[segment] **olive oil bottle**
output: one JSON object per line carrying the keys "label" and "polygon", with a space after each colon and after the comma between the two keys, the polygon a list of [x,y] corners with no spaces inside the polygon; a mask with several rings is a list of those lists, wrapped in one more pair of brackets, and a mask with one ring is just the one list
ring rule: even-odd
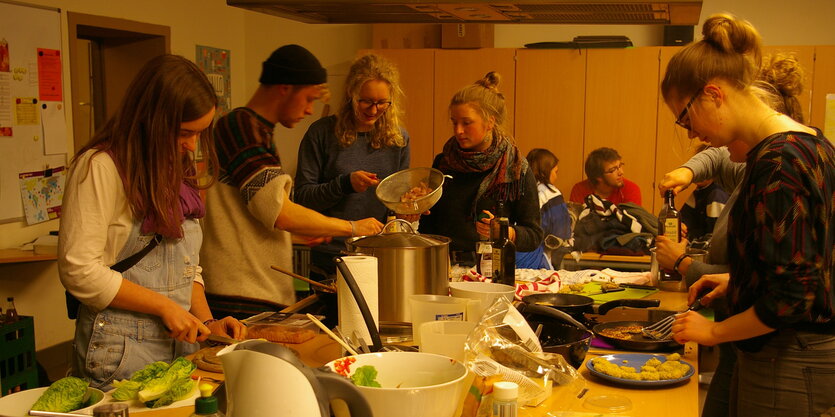
{"label": "olive oil bottle", "polygon": [[[681,218],[680,212],[675,207],[674,195],[673,190],[669,189],[665,191],[665,202],[658,216],[658,234],[662,235],[675,242],[680,242],[682,237]],[[679,281],[682,277],[677,271],[664,268],[659,268],[659,279],[662,281]]]}

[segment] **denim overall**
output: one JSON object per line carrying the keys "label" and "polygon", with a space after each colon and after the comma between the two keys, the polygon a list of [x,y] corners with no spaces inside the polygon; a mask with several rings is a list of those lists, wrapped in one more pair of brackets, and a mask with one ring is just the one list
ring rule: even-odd
{"label": "denim overall", "polygon": [[[178,357],[195,352],[199,346],[170,338],[159,316],[112,308],[96,312],[82,303],[76,324],[75,341],[75,374],[90,380],[93,387],[105,390],[110,389],[113,379],[129,379],[132,373],[155,361],[170,362]],[[188,311],[191,303],[192,285],[199,262],[199,253],[202,240],[202,231],[197,220],[188,219],[183,222],[184,238],[177,240],[166,238],[140,261],[122,274],[125,279],[166,296]],[[117,257],[117,262],[141,250],[154,236],[139,234],[140,223],[136,222],[133,226],[127,241]]]}

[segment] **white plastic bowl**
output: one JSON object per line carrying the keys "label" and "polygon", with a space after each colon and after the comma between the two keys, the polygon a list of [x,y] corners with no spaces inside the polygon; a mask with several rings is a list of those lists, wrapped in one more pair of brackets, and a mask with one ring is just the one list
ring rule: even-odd
{"label": "white plastic bowl", "polygon": [[[12,394],[0,398],[0,415],[12,417],[23,417],[27,416],[31,407],[47,389],[47,387],[42,387],[22,391]],[[95,388],[87,388],[92,399],[98,398],[98,401],[83,408],[71,412],[70,413],[91,415],[93,408],[101,403],[104,399],[104,392]]]}
{"label": "white plastic bowl", "polygon": [[[351,374],[361,366],[372,365],[378,370],[377,380],[382,388],[357,386],[370,404],[375,417],[428,417],[453,417],[466,391],[467,371],[462,363],[448,357],[429,353],[392,351],[355,355],[356,361],[350,365]],[[332,371],[336,361],[326,364]]]}

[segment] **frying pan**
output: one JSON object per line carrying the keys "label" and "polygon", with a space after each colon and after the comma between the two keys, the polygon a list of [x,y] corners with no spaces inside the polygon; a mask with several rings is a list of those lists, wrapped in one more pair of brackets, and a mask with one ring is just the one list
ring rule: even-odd
{"label": "frying pan", "polygon": [[652,324],[654,322],[646,321],[617,321],[613,322],[607,322],[595,325],[592,330],[594,335],[614,347],[627,350],[656,352],[676,350],[683,346],[671,339],[658,341],[647,337],[640,333],[633,334],[629,340],[623,340],[607,336],[600,334],[603,330],[627,326],[637,326],[644,327]]}
{"label": "frying pan", "polygon": [[579,321],[585,321],[584,313],[595,313],[593,308],[594,300],[587,296],[574,294],[552,293],[540,293],[538,294],[531,294],[523,297],[522,301],[527,304],[552,307],[570,315]]}

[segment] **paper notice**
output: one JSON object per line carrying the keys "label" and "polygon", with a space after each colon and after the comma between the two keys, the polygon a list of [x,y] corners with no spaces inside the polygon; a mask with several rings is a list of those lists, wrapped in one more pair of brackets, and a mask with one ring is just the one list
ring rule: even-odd
{"label": "paper notice", "polygon": [[12,126],[13,122],[12,109],[11,86],[12,74],[9,72],[0,72],[0,136],[12,136]]}
{"label": "paper notice", "polygon": [[835,142],[835,94],[827,94],[826,97],[825,118],[824,125],[824,135],[832,141]]}
{"label": "paper notice", "polygon": [[62,76],[60,50],[50,49],[38,48],[38,71],[39,97],[41,101],[62,101]]}
{"label": "paper notice", "polygon": [[44,155],[61,154],[67,154],[67,145],[66,126],[63,103],[59,102],[41,102],[41,119],[43,131],[44,143]]}
{"label": "paper notice", "polygon": [[39,125],[39,111],[37,105],[38,100],[36,98],[28,97],[19,97],[14,100],[15,124],[18,125]]}

